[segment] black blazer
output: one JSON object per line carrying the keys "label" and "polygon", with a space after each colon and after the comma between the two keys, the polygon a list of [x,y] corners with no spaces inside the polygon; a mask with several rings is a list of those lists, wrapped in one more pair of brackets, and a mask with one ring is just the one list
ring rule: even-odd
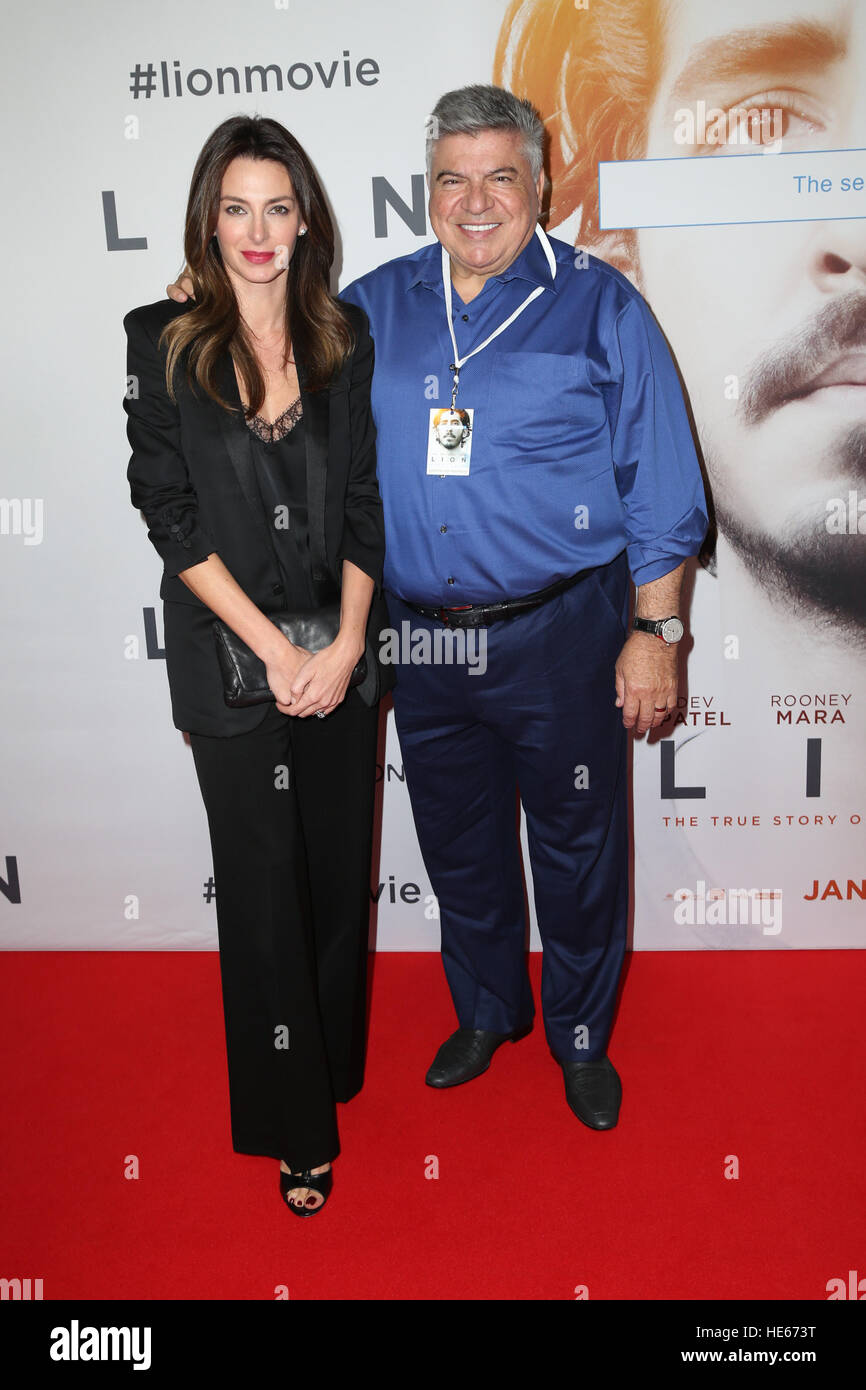
{"label": "black blazer", "polygon": [[[281,582],[256,484],[252,454],[231,357],[223,354],[218,390],[233,408],[231,413],[186,383],[184,363],[176,374],[176,404],[168,396],[165,383],[165,350],[156,347],[161,330],[171,320],[194,306],[164,300],[132,310],[123,320],[128,340],[127,376],[134,379],[124,403],[132,455],[128,469],[132,503],[145,514],[150,538],[164,564],[160,595],[164,601],[165,651],[175,727],[195,734],[227,736],[248,732],[265,717],[269,704],[236,710],[225,705],[213,633],[214,614],[177,575],[215,551],[250,599],[265,612],[283,607]],[[298,363],[307,457],[307,495],[310,535],[318,527],[319,551],[327,557],[328,573],[339,588],[342,560],[350,560],[376,581],[367,634],[377,657],[358,693],[371,706],[394,682],[393,667],[380,664],[378,632],[389,623],[381,587],[384,546],[383,512],[376,479],[375,432],[370,405],[373,347],[364,311],[346,304],[356,339],[354,350],[328,388],[310,394],[305,388],[302,363]]]}

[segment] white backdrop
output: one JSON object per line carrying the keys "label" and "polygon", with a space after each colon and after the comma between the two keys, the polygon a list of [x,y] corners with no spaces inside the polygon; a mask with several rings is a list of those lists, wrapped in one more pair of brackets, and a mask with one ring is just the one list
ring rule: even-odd
{"label": "white backdrop", "polygon": [[[299,0],[185,0],[180,4],[87,0],[74,6],[50,3],[6,13],[2,95],[7,197],[3,257],[4,446],[0,498],[0,562],[3,574],[3,794],[0,812],[0,945],[8,949],[213,949],[217,942],[207,830],[188,745],[172,725],[161,642],[160,565],[128,497],[123,314],[160,296],[181,265],[182,226],[190,172],[205,137],[229,114],[256,111],[278,118],[295,133],[318,165],[340,233],[339,285],[430,238],[421,193],[425,119],[442,89],[491,79],[493,53],[507,7],[501,0],[303,3]],[[862,828],[863,660],[823,659],[805,644],[775,662],[772,638],[725,608],[737,595],[720,574],[698,573],[691,616],[693,634],[684,724],[664,732],[680,749],[667,776],[659,742],[635,747],[635,946],[651,948],[860,946],[864,937]],[[415,840],[391,714],[382,755],[383,807],[376,938],[379,949],[438,949],[436,908]],[[699,898],[741,889],[784,894],[781,927],[676,921],[676,893],[686,887]],[[285,89],[262,93],[255,73],[250,93],[218,92],[217,69],[278,65]],[[795,722],[807,697],[834,694],[843,723],[780,723],[771,697],[792,698]],[[807,738],[822,738],[820,794],[806,796]],[[733,632],[744,648],[736,660],[724,646]],[[138,64],[139,96],[129,89]]]}

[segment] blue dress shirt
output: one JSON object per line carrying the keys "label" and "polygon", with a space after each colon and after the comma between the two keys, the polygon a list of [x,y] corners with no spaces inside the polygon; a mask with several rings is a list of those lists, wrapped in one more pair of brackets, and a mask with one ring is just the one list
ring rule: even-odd
{"label": "blue dress shirt", "polygon": [[539,284],[545,289],[507,329],[461,368],[457,406],[474,409],[470,475],[441,477],[426,474],[430,409],[451,404],[453,350],[448,330],[438,242],[390,262],[355,281],[341,295],[366,311],[375,345],[372,403],[377,431],[378,474],[386,529],[385,587],[408,602],[452,606],[499,601],[535,592],[584,568],[609,563],[626,549],[631,575],[637,586],[661,577],[698,551],[708,525],[704,489],[679,380],[667,345],[646,303],[624,276],[604,262],[584,254],[581,267],[571,246],[551,238],[557,269],[555,280],[536,235],[504,273],[490,278],[467,305],[453,292],[453,323],[461,358],[494,331]]}

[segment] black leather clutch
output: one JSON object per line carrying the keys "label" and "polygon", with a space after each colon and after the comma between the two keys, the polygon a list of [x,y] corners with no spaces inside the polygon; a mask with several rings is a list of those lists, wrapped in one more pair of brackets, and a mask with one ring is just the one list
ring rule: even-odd
{"label": "black leather clutch", "polygon": [[[276,698],[268,686],[265,663],[223,622],[215,619],[214,626],[217,654],[223,679],[225,703],[231,707],[242,708],[272,701]],[[312,653],[318,652],[335,641],[340,625],[340,604],[330,604],[309,612],[278,612],[266,615],[292,643]],[[359,685],[367,675],[367,655],[363,655],[351,674],[349,688]]]}

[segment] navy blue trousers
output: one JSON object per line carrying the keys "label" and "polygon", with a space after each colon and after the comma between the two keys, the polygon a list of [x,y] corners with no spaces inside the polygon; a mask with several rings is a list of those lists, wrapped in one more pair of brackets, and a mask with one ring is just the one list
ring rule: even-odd
{"label": "navy blue trousers", "polygon": [[[628,893],[627,749],[621,709],[615,706],[614,666],[626,636],[629,572],[624,554],[543,606],[486,628],[486,672],[473,674],[471,664],[406,662],[396,667],[395,718],[419,844],[439,906],[444,967],[460,1026],[506,1033],[530,1023],[534,1013],[525,955],[526,916],[519,841],[518,794],[525,811],[537,918],[543,949],[541,1001],[547,1041],[557,1060],[595,1061],[605,1056],[626,942]],[[388,594],[392,627],[410,622],[412,634],[442,628]]]}

